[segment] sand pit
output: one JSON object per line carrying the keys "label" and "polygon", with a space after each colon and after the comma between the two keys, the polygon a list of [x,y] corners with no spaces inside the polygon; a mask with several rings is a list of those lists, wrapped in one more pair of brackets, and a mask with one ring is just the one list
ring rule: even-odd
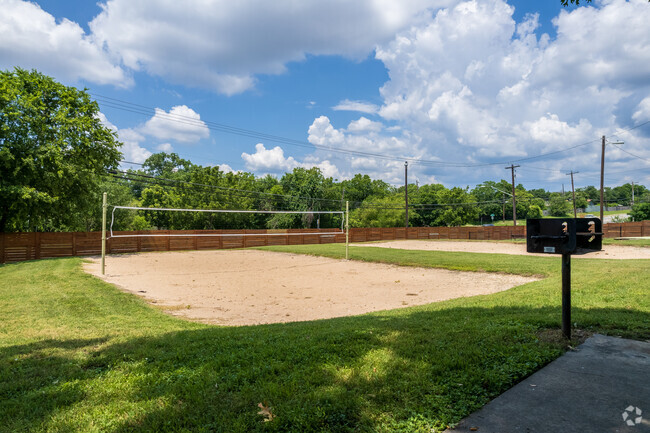
{"label": "sand pit", "polygon": [[[358,243],[350,244],[351,246],[393,248],[399,249],[435,251],[464,252],[519,255],[532,255],[526,252],[526,243],[502,242],[475,241],[429,240],[398,240],[394,241],[363,243]],[[616,259],[650,259],[650,248],[628,246],[604,245],[603,250],[586,254],[578,254],[572,255],[573,258]],[[553,256],[553,254],[533,254],[540,256]]]}
{"label": "sand pit", "polygon": [[98,257],[84,266],[87,271],[129,292],[136,294],[174,314],[193,320],[222,325],[246,325],[313,320],[354,315],[370,312],[423,304],[455,298],[499,292],[535,280],[535,278],[491,273],[478,273],[396,266],[254,250],[223,250],[153,253],[107,256],[106,276],[101,277]]}

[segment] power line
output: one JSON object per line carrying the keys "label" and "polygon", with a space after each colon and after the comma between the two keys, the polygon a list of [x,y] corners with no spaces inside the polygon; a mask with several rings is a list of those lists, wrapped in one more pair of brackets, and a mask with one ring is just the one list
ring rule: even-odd
{"label": "power line", "polygon": [[[395,161],[408,161],[416,164],[434,166],[439,166],[443,165],[453,167],[463,168],[484,167],[526,161],[567,152],[599,141],[596,139],[555,151],[540,154],[532,156],[505,161],[476,164],[469,164],[461,162],[422,159],[413,157],[395,156],[378,153],[358,151],[329,146],[320,145],[312,143],[234,126],[195,118],[178,114],[167,113],[163,109],[157,112],[154,108],[94,93],[90,93],[107,107],[149,116],[153,113],[166,120],[196,126],[205,127],[211,130],[273,142],[310,149],[315,148],[323,151]],[[622,131],[629,131],[650,123],[648,121]]]}
{"label": "power line", "polygon": [[618,145],[615,143],[610,143],[612,142],[608,143],[614,146],[625,153],[626,153],[638,159],[650,162],[650,159],[639,156],[628,151],[622,148]]}
{"label": "power line", "polygon": [[[181,188],[182,186],[173,184],[174,182],[186,184],[192,187],[207,188],[216,189],[230,193],[240,193],[235,195],[247,194],[268,195],[286,199],[303,199],[313,201],[327,201],[339,207],[341,200],[335,199],[328,199],[316,197],[287,195],[277,194],[251,190],[245,190],[198,183],[180,180],[176,180],[163,178],[131,172],[117,171],[110,170],[111,177],[118,179],[176,188]],[[409,207],[422,208],[432,207],[457,206],[497,203],[502,203],[494,200],[492,201],[460,202],[456,203],[423,203],[409,204]],[[376,203],[361,201],[352,201],[351,205],[357,205],[361,208],[388,208],[382,203]],[[135,176],[143,179],[130,177],[128,176]],[[404,207],[399,208],[404,210]],[[247,196],[242,197],[251,198]]]}
{"label": "power line", "polygon": [[223,191],[232,192],[230,191],[250,194],[254,194],[278,197],[281,198],[304,199],[315,201],[325,201],[334,202],[339,206],[342,200],[334,199],[328,199],[305,196],[295,196],[263,192],[262,191],[246,190],[241,189],[224,187],[216,185],[205,184],[182,180],[180,179],[170,179],[138,173],[121,171],[109,170],[108,172],[112,174],[117,174],[119,173],[131,176],[135,176],[144,178],[153,179],[166,182],[173,182],[206,188],[218,189]]}

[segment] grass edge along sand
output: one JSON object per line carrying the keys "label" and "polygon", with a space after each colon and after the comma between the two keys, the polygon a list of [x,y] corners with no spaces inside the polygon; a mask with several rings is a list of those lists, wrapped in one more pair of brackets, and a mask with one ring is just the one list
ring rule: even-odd
{"label": "grass edge along sand", "polygon": [[[441,430],[472,412],[561,354],[566,347],[559,337],[560,305],[559,259],[522,256],[496,260],[463,253],[418,252],[414,254],[368,247],[350,250],[353,258],[419,266],[438,266],[453,269],[544,275],[548,278],[500,293],[351,317],[310,322],[230,328],[202,325],[168,316],[139,299],[82,272],[79,258],[45,260],[0,266],[0,378],[0,431],[236,431],[355,431],[404,432]],[[579,329],[647,340],[650,336],[650,306],[642,280],[650,270],[650,261],[582,260],[573,262],[573,319]],[[342,257],[342,244],[271,249]]]}

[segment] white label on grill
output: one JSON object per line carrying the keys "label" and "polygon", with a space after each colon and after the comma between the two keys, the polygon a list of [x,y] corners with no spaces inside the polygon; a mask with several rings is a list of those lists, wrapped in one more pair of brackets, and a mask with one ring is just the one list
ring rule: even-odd
{"label": "white label on grill", "polygon": [[544,247],[544,252],[547,253],[555,253],[555,247]]}

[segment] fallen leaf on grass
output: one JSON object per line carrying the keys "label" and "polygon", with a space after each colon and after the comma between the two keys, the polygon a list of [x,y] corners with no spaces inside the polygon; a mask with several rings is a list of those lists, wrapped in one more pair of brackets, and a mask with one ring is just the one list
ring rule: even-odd
{"label": "fallen leaf on grass", "polygon": [[272,412],[272,408],[266,404],[266,401],[263,405],[263,403],[258,403],[258,406],[261,410],[257,413],[264,417],[264,422],[267,422],[272,421],[275,416]]}

